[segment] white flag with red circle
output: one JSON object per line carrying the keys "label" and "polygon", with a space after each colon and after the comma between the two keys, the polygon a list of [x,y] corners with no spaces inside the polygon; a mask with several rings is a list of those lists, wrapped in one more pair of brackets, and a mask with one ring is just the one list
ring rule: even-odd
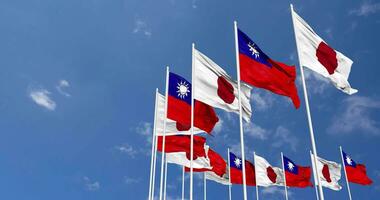
{"label": "white flag with red circle", "polygon": [[283,186],[284,184],[284,174],[282,169],[280,168],[271,166],[267,160],[265,158],[255,155],[254,160],[255,164],[256,180],[257,185],[266,187],[271,186]]}
{"label": "white flag with red circle", "polygon": [[[225,111],[239,113],[238,88],[237,81],[235,81],[219,66],[209,58],[194,48],[194,68],[195,73],[193,86],[195,87],[194,92],[194,98],[203,102],[211,106],[225,110]],[[247,121],[249,121],[252,113],[251,108],[250,101],[251,87],[246,84],[242,83],[241,86],[241,92],[242,112],[243,118]]]}
{"label": "white flag with red circle", "polygon": [[297,44],[299,55],[300,65],[304,66],[318,73],[324,77],[328,78],[333,84],[336,88],[348,94],[353,94],[357,92],[357,90],[351,87],[348,81],[349,76],[353,62],[352,60],[336,50],[331,47],[320,37],[316,33],[295,11],[292,11],[293,20],[294,28]]}
{"label": "white flag with red circle", "polygon": [[320,177],[320,182],[323,187],[326,187],[333,190],[338,191],[342,189],[342,186],[339,185],[339,181],[341,178],[341,164],[339,164],[335,162],[326,160],[319,157],[317,157],[317,165],[314,164],[313,154],[311,154],[311,161],[312,159],[314,177],[316,177],[316,173],[315,170],[318,170]]}

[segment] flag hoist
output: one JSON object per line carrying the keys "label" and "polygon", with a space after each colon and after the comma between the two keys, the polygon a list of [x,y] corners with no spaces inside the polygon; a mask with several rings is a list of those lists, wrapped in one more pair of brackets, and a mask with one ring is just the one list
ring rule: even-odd
{"label": "flag hoist", "polygon": [[[166,120],[164,120],[163,125],[163,132],[162,147],[161,160],[161,164],[160,183],[160,187],[159,200],[163,200],[163,185],[164,177],[165,151],[165,144],[166,126]],[[166,76],[165,95],[165,108],[164,113],[165,119],[167,115],[168,101],[168,94],[169,76],[169,68],[167,65],[166,72]]]}
{"label": "flag hoist", "polygon": [[[293,6],[294,5],[290,4],[291,12],[292,19],[295,37],[299,62],[299,64],[301,75],[302,82],[306,109],[308,121],[308,123],[310,135],[312,147],[313,155],[314,162],[317,163],[317,153],[314,135],[312,122],[310,110],[309,105],[307,90],[304,76],[303,67],[303,63],[301,62],[300,55],[300,49],[297,40],[297,33],[295,30],[294,13]],[[317,170],[316,172],[319,195],[320,200],[324,200],[324,198],[322,186],[320,183],[320,174]]]}
{"label": "flag hoist", "polygon": [[239,111],[239,118],[240,134],[241,154],[242,161],[243,183],[243,194],[244,200],[247,200],[247,195],[246,178],[245,159],[244,139],[243,126],[242,108],[241,99],[241,90],[240,71],[239,51],[238,41],[237,24],[236,20],[235,22],[234,20],[234,25],[235,45],[235,53],[236,59],[237,77],[238,91]]}

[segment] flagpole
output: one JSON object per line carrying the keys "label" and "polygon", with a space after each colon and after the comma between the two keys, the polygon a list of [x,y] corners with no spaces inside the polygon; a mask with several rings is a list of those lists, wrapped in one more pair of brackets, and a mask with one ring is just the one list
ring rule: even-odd
{"label": "flagpole", "polygon": [[257,178],[256,174],[257,176],[256,167],[256,153],[254,152],[253,151],[254,155],[254,159],[255,171],[255,175],[256,189],[256,200],[259,200],[259,194],[258,190],[259,188],[258,187]]}
{"label": "flagpole", "polygon": [[161,165],[160,184],[160,189],[159,200],[162,200],[163,186],[164,171],[165,153],[165,147],[166,129],[166,124],[167,110],[168,104],[167,102],[168,98],[168,94],[169,76],[169,68],[167,65],[166,72],[166,77],[165,96],[165,107],[164,116],[163,133],[162,146],[161,161]]}
{"label": "flagpole", "polygon": [[236,62],[237,72],[238,92],[239,112],[239,116],[240,134],[241,154],[242,158],[242,162],[243,182],[243,188],[244,200],[247,200],[247,195],[246,178],[245,159],[244,139],[243,127],[242,110],[241,98],[241,94],[240,72],[240,64],[239,57],[238,42],[237,27],[237,23],[238,22],[234,21],[235,45],[235,50]]}
{"label": "flagpole", "polygon": [[183,165],[182,170],[182,200],[184,200],[184,192],[185,188],[184,190],[185,178],[185,168]]}
{"label": "flagpole", "polygon": [[207,187],[206,183],[207,185],[206,176],[206,172],[203,173],[204,177],[204,181],[203,179],[204,185],[204,200],[207,200]]}
{"label": "flagpole", "polygon": [[308,152],[310,153],[310,157],[312,162],[313,175],[314,181],[315,186],[314,186],[316,194],[316,199],[319,200],[318,189],[316,177],[316,172],[317,168],[315,163],[314,163],[311,150]]}
{"label": "flagpole", "polygon": [[[310,110],[309,105],[308,96],[306,86],[303,69],[303,66],[300,59],[299,44],[298,46],[297,38],[296,34],[295,27],[293,12],[294,12],[292,3],[290,6],[292,14],[291,13],[292,18],[294,31],[296,44],[297,48],[298,57],[299,61],[299,65],[301,73],[301,76],[305,101],[307,115],[309,128],[310,135],[312,147],[313,152],[314,162],[317,163],[317,153],[314,135],[312,122]],[[319,192],[319,196],[321,200],[324,200],[323,190],[321,185],[320,182],[320,175],[318,171],[319,170],[316,171],[318,186]]]}
{"label": "flagpole", "polygon": [[193,161],[193,154],[194,154],[193,150],[193,146],[194,140],[193,142],[194,136],[194,102],[195,104],[194,97],[194,92],[195,84],[194,79],[195,75],[194,60],[194,55],[195,45],[196,44],[192,43],[192,77],[191,98],[191,142],[190,149],[191,147],[190,158],[190,200],[193,200],[193,165],[192,167]]}
{"label": "flagpole", "polygon": [[229,186],[228,184],[229,192],[229,200],[232,200],[232,195],[231,186],[232,188],[231,181],[231,177],[230,162],[230,151],[228,147],[228,157],[227,155],[228,159],[228,166],[229,180]]}
{"label": "flagpole", "polygon": [[166,195],[167,197],[166,193],[167,189],[166,191],[167,187],[167,167],[168,169],[167,157],[165,153],[165,170],[164,175],[165,173],[164,180],[164,186],[163,199],[166,200]]}
{"label": "flagpole", "polygon": [[152,189],[154,186],[152,182],[153,176],[153,171],[155,147],[155,140],[156,132],[155,134],[156,126],[157,110],[158,92],[158,88],[156,88],[155,97],[155,102],[154,115],[154,119],[152,135],[152,141],[151,158],[150,174],[149,185],[149,194],[148,199],[152,200]]}
{"label": "flagpole", "polygon": [[154,198],[155,188],[155,182],[156,172],[156,168],[157,152],[157,143],[158,145],[157,136],[157,132],[155,129],[154,135],[155,133],[155,138],[154,142],[155,142],[154,154],[153,169],[152,185],[152,189],[151,200],[155,199]]}
{"label": "flagpole", "polygon": [[283,152],[281,152],[282,167],[283,171],[284,180],[284,184],[285,194],[286,200],[288,200],[288,194],[286,180],[285,168],[284,165]]}
{"label": "flagpole", "polygon": [[348,192],[349,196],[349,199],[352,200],[352,198],[349,184],[346,170],[345,166],[345,162],[344,161],[342,148],[340,145],[339,149],[340,148],[341,157],[342,161],[342,166],[344,170],[346,182]]}

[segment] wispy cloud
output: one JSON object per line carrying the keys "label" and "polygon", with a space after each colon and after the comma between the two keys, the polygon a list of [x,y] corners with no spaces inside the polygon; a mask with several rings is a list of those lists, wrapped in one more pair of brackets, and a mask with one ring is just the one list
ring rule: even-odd
{"label": "wispy cloud", "polygon": [[140,178],[125,177],[124,180],[125,183],[128,184],[135,184],[140,183],[142,179]]}
{"label": "wispy cloud", "polygon": [[128,144],[122,144],[124,145],[115,146],[114,148],[121,153],[125,154],[132,158],[136,158],[135,157],[138,152],[138,151],[134,149],[134,147]]}
{"label": "wispy cloud", "polygon": [[261,90],[252,90],[251,99],[253,102],[253,110],[256,111],[264,111],[273,106],[275,99],[273,95],[267,91]]}
{"label": "wispy cloud", "polygon": [[369,1],[363,1],[359,7],[360,8],[353,9],[349,11],[349,14],[353,14],[359,16],[367,16],[371,14],[374,14],[380,11],[380,3],[373,3]]}
{"label": "wispy cloud", "polygon": [[148,37],[148,38],[152,36],[152,33],[150,29],[145,21],[141,19],[136,19],[135,21],[135,25],[132,32],[135,34],[142,34],[147,37]]}
{"label": "wispy cloud", "polygon": [[43,107],[51,111],[54,111],[56,108],[56,103],[51,99],[50,94],[51,94],[48,90],[41,88],[39,89],[30,89],[29,93],[29,97],[38,105]]}
{"label": "wispy cloud", "polygon": [[198,7],[197,2],[197,0],[192,0],[192,8],[195,9]]}
{"label": "wispy cloud", "polygon": [[84,178],[83,176],[83,180],[85,185],[85,189],[89,191],[96,191],[100,189],[100,183],[97,181],[92,181],[89,177],[85,176]]}
{"label": "wispy cloud", "polygon": [[220,132],[221,133],[223,126],[224,121],[220,118],[219,119],[219,120],[215,126],[213,130],[213,131],[217,136]]}
{"label": "wispy cloud", "polygon": [[148,145],[150,145],[152,142],[152,136],[153,132],[151,131],[153,131],[152,124],[148,122],[142,122],[136,127],[135,131],[139,134],[146,138],[147,144]]}
{"label": "wispy cloud", "polygon": [[275,131],[274,135],[273,136],[274,139],[273,140],[272,146],[277,148],[285,146],[289,147],[292,151],[296,151],[296,148],[298,144],[298,138],[291,134],[290,130],[282,126],[279,126]]}
{"label": "wispy cloud", "polygon": [[70,85],[68,81],[66,80],[60,80],[57,86],[56,87],[57,91],[62,95],[68,97],[72,96],[71,95],[63,90],[65,90],[65,89],[70,87]]}
{"label": "wispy cloud", "polygon": [[[313,93],[314,94],[324,94],[330,83],[328,79],[306,68],[304,68],[304,73],[306,81],[307,80],[306,84],[309,92]],[[301,79],[297,79],[299,80],[299,84],[301,85]]]}
{"label": "wispy cloud", "polygon": [[271,133],[269,131],[263,128],[256,124],[252,123],[245,123],[244,126],[244,133],[254,138],[262,140],[265,140],[269,137],[267,136]]}
{"label": "wispy cloud", "polygon": [[[282,197],[281,199],[285,196],[285,192],[283,187],[264,187],[261,191],[261,193],[264,195],[268,195],[266,196],[271,195],[269,196],[277,195]],[[288,196],[292,196],[292,192],[288,190]]]}
{"label": "wispy cloud", "polygon": [[332,122],[327,131],[328,133],[337,135],[350,133],[355,131],[359,131],[361,133],[365,133],[375,135],[379,135],[380,133],[379,122],[378,122],[372,118],[371,114],[377,110],[377,113],[380,108],[380,100],[375,100],[371,98],[367,97],[359,96],[350,96],[343,101],[340,109],[333,118]]}

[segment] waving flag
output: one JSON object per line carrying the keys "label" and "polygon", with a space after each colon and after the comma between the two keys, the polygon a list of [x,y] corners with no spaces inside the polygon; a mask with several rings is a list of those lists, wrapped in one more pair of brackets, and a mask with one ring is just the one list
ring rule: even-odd
{"label": "waving flag", "polygon": [[299,187],[303,188],[305,187],[312,186],[312,183],[310,182],[311,174],[311,168],[309,167],[304,167],[296,165],[293,161],[288,158],[284,156],[283,157],[284,161],[284,165],[286,180],[286,185],[290,187]]}
{"label": "waving flag", "polygon": [[[194,79],[194,83],[197,87],[195,91],[195,99],[199,100],[211,106],[225,110],[225,111],[239,113],[238,91],[237,82],[232,79],[224,70],[209,58],[194,48],[194,69],[195,73]],[[250,103],[251,87],[245,84],[241,84],[241,90],[242,110],[243,118],[247,121],[249,121],[252,113]]]}
{"label": "waving flag", "polygon": [[350,182],[362,185],[368,185],[372,184],[372,180],[367,176],[366,169],[365,165],[361,164],[357,164],[352,158],[343,151],[342,150],[345,168],[348,180]]}
{"label": "waving flag", "polygon": [[[230,184],[229,183],[228,175],[227,170],[227,165],[225,159],[216,152],[210,148],[209,148],[207,153],[207,157],[210,161],[210,163],[211,169],[207,168],[205,168],[193,169],[194,172],[204,172],[206,175],[206,179],[212,180],[219,183],[226,185]],[[190,170],[189,168],[185,168],[186,173],[187,172],[191,171]]]}
{"label": "waving flag", "polygon": [[[243,184],[243,178],[242,163],[242,159],[238,157],[234,154],[230,152],[230,173],[231,177],[230,177],[232,185],[233,184]],[[255,166],[250,162],[246,160],[245,162],[246,180],[246,184],[250,186],[254,186],[256,185],[255,174]]]}
{"label": "waving flag", "polygon": [[[326,160],[319,157],[317,157],[317,165],[314,164],[314,159],[313,154],[311,154],[311,158],[313,165],[318,171],[320,175],[320,181],[321,185],[328,188],[333,190],[338,191],[342,189],[342,186],[339,185],[339,181],[341,178],[341,165],[335,162]],[[316,177],[316,175],[314,171],[314,177]]]}
{"label": "waving flag", "polygon": [[262,157],[255,155],[254,159],[255,161],[256,177],[256,181],[258,186],[263,186],[265,187],[278,185],[276,186],[282,186],[284,185],[284,181],[283,170],[277,167],[275,167],[271,166],[267,160]]}
{"label": "waving flag", "polygon": [[[164,130],[163,129],[165,118],[166,118],[166,131],[166,135],[180,135],[182,134],[187,135],[191,134],[191,132],[189,128],[183,128],[184,126],[180,124],[180,123],[173,120],[167,118],[164,116],[165,106],[165,97],[161,94],[158,93],[157,98],[158,98],[157,105],[157,111],[156,132],[158,136],[163,135]],[[194,127],[194,133],[196,134],[204,132],[198,128]]]}
{"label": "waving flag", "polygon": [[[187,80],[182,77],[178,75],[173,73],[169,73],[168,107],[167,116],[170,119],[178,122],[178,128],[182,130],[189,130],[191,125],[191,84]],[[213,108],[210,106],[200,101],[195,100],[194,107],[194,126],[199,128],[209,133],[211,132],[215,125],[219,120]]]}
{"label": "waving flag", "polygon": [[295,107],[299,109],[300,103],[298,95],[297,88],[295,83],[296,77],[296,70],[294,66],[289,66],[283,63],[275,61],[270,58],[244,33],[238,29],[238,43],[239,49],[240,71],[241,80],[253,86],[269,90],[277,94],[289,97],[292,101]]}
{"label": "waving flag", "polygon": [[338,51],[329,46],[322,38],[317,35],[314,31],[297,13],[292,10],[292,12],[294,27],[298,49],[300,63],[304,66],[325,77],[329,79],[332,84],[338,89],[348,94],[353,94],[357,92],[357,90],[352,88],[351,87],[348,81],[349,76],[353,62],[353,61]]}
{"label": "waving flag", "polygon": [[[168,163],[172,163],[188,167],[190,167],[190,145],[191,143],[190,136],[186,135],[177,135],[179,136],[173,135],[175,136],[165,136],[165,150],[166,156]],[[194,143],[193,150],[194,148],[193,161],[193,168],[206,168],[210,169],[211,168],[209,159],[207,157],[208,146],[205,143],[206,139],[200,136],[194,136]],[[158,143],[157,149],[162,152],[162,142],[163,136],[158,136]]]}

